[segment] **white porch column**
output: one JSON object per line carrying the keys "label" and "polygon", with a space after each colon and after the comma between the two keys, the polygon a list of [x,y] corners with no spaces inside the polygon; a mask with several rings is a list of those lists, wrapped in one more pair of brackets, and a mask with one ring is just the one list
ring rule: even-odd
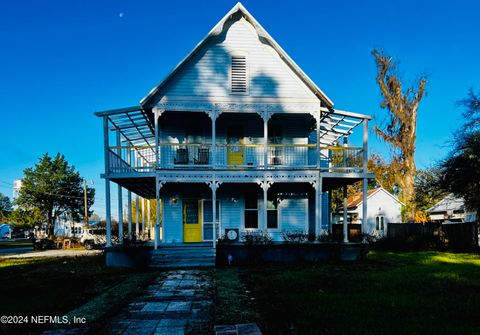
{"label": "white porch column", "polygon": [[157,249],[160,242],[160,226],[161,216],[163,211],[161,208],[160,191],[163,184],[163,183],[159,181],[158,176],[156,176],[156,219],[154,233],[154,248]]}
{"label": "white porch column", "polygon": [[317,236],[321,235],[322,231],[322,212],[323,208],[322,203],[322,190],[323,178],[319,175],[318,180],[315,184],[314,182],[315,192],[315,235]]}
{"label": "white porch column", "polygon": [[320,159],[320,135],[320,127],[321,115],[321,111],[318,111],[318,116],[317,114],[315,118],[316,120],[316,164],[318,169],[320,169],[321,162]]}
{"label": "white porch column", "polygon": [[147,235],[150,240],[152,238],[151,233],[152,228],[151,217],[151,203],[150,199],[147,199],[147,223],[148,235]]}
{"label": "white porch column", "polygon": [[363,179],[362,188],[362,221],[361,232],[363,233],[367,233],[368,225],[368,221],[367,223],[368,217],[367,205],[368,179],[366,178]]}
{"label": "white porch column", "polygon": [[131,192],[132,191],[128,190],[127,195],[127,203],[128,207],[127,211],[128,229],[128,239],[130,240],[132,237],[132,197]]}
{"label": "white porch column", "polygon": [[142,202],[142,228],[141,233],[144,234],[145,232],[145,200],[142,196],[141,200]]}
{"label": "white porch column", "polygon": [[108,119],[105,115],[103,118],[104,136],[104,150],[105,172],[105,187],[106,209],[106,247],[112,247],[111,228],[111,224],[110,189],[110,181],[108,178],[110,170],[109,157],[109,148]]}
{"label": "white porch column", "polygon": [[270,186],[270,185],[265,178],[263,183],[262,181],[262,183],[261,186],[263,190],[263,227],[260,228],[263,229],[267,229],[268,225],[267,220],[268,222],[268,211],[267,207],[268,195],[268,190]]}
{"label": "white porch column", "polygon": [[[128,205],[127,212],[128,232],[128,239],[131,240],[132,236],[132,195],[130,190],[127,190],[127,207]],[[131,143],[127,142],[128,147],[127,152],[127,162],[130,167],[131,165],[132,160],[132,156],[131,147],[130,149]]]}
{"label": "white porch column", "polygon": [[349,242],[348,237],[348,215],[347,210],[348,212],[347,203],[347,186],[343,186],[343,234],[344,238],[343,241],[344,243],[348,243]]}
{"label": "white porch column", "polygon": [[135,235],[138,240],[139,237],[139,204],[139,197],[140,196],[136,195],[136,218],[135,231]]}
{"label": "white porch column", "polygon": [[153,113],[154,111],[154,118],[155,146],[155,164],[156,168],[160,168],[161,167],[161,163],[160,158],[161,160],[160,153],[160,149],[161,151],[160,144],[160,132],[159,119],[161,115],[164,111],[159,109],[155,108],[154,107]]}
{"label": "white porch column", "polygon": [[[213,242],[212,244],[213,248],[216,248],[217,235],[216,228],[216,202],[217,200],[216,193],[220,183],[215,180],[215,175],[213,179],[214,180],[207,182],[207,184],[210,188],[212,193],[212,216],[213,228],[212,230]],[[221,228],[219,224],[219,233],[221,237]]]}
{"label": "white porch column", "polygon": [[[363,178],[362,197],[363,202],[362,205],[362,220],[361,233],[367,233],[368,226],[367,223],[368,216],[367,207],[368,178]],[[363,122],[363,173],[368,173],[368,119],[364,119]]]}
{"label": "white porch column", "polygon": [[364,119],[363,122],[363,172],[366,173],[368,172],[368,119]]}
{"label": "white porch column", "polygon": [[215,110],[211,110],[213,111],[208,111],[207,113],[211,119],[212,124],[211,127],[212,131],[211,138],[212,144],[211,142],[212,162],[212,168],[215,168],[217,163],[216,158],[216,121],[218,112]]}
{"label": "white porch column", "polygon": [[268,165],[268,122],[271,116],[271,113],[265,111],[261,116],[264,122],[264,169],[267,169]]}
{"label": "white porch column", "polygon": [[111,215],[110,194],[110,183],[109,179],[105,179],[105,187],[106,207],[106,247],[111,247],[112,245],[111,224]]}
{"label": "white porch column", "polygon": [[215,181],[214,179],[211,187],[212,193],[212,211],[213,219],[212,217],[213,225],[213,248],[216,248],[216,238],[217,240],[216,233],[216,194],[217,186]]}
{"label": "white porch column", "polygon": [[122,243],[123,243],[123,201],[122,188],[119,184],[118,186],[118,234],[119,242]]}
{"label": "white porch column", "polygon": [[[123,201],[122,188],[119,183],[118,186],[118,234],[119,242],[123,244]],[[122,154],[120,146],[121,146],[121,138],[120,133],[117,129],[116,133],[116,137],[117,155],[122,158]]]}

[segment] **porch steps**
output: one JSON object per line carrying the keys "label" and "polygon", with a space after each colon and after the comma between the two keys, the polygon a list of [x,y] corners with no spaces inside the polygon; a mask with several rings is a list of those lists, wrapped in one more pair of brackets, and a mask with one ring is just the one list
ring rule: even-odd
{"label": "porch steps", "polygon": [[157,268],[182,268],[215,267],[215,250],[211,245],[199,244],[200,245],[162,246],[154,251],[150,263],[150,267]]}

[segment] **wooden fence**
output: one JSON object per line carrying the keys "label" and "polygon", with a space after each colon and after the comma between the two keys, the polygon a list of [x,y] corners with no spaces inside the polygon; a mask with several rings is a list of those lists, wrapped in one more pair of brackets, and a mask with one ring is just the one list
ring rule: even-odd
{"label": "wooden fence", "polygon": [[437,242],[447,248],[460,249],[467,249],[475,247],[478,247],[478,224],[474,223],[457,223],[445,224],[433,222],[429,222],[427,223],[388,223],[387,232],[387,240],[400,242],[401,241],[409,242],[415,240],[421,240],[433,242]]}

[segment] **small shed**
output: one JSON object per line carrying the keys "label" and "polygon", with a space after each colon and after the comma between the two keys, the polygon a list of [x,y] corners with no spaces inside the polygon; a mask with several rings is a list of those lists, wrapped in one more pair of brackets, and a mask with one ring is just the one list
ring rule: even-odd
{"label": "small shed", "polygon": [[[402,221],[401,210],[404,205],[398,198],[386,190],[382,186],[374,189],[369,190],[367,194],[367,204],[368,212],[366,230],[368,233],[378,232],[382,234],[386,234],[388,223],[398,223]],[[363,205],[362,192],[358,192],[348,197],[347,202],[347,211],[348,223],[355,224],[361,224],[363,219]],[[335,217],[336,223],[343,223],[343,209]]]}

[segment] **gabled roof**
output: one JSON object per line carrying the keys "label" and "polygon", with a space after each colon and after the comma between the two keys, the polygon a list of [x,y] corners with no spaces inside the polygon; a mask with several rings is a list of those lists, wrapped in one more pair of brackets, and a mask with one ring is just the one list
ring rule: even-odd
{"label": "gabled roof", "polygon": [[[363,202],[362,192],[357,192],[347,198],[347,208],[355,208],[360,206]],[[371,197],[379,192],[383,191],[393,199],[399,203],[404,207],[404,203],[402,202],[396,197],[382,187],[377,187],[379,188],[372,189],[367,191],[367,200],[371,198]]]}
{"label": "gabled roof", "polygon": [[455,197],[453,194],[449,194],[446,196],[434,205],[428,209],[427,208],[427,213],[444,212],[450,211],[465,210],[464,199]]}
{"label": "gabled roof", "polygon": [[333,107],[333,103],[321,90],[303,71],[268,33],[247,10],[239,1],[214,27],[207,35],[173,70],[166,78],[150,91],[148,95],[143,98],[140,102],[142,106],[147,107],[155,95],[178,73],[189,60],[193,58],[210,39],[215,37],[222,33],[226,23],[233,18],[234,13],[240,12],[245,19],[255,28],[258,35],[275,49],[276,51],[284,61],[293,71],[326,106],[331,108]]}

